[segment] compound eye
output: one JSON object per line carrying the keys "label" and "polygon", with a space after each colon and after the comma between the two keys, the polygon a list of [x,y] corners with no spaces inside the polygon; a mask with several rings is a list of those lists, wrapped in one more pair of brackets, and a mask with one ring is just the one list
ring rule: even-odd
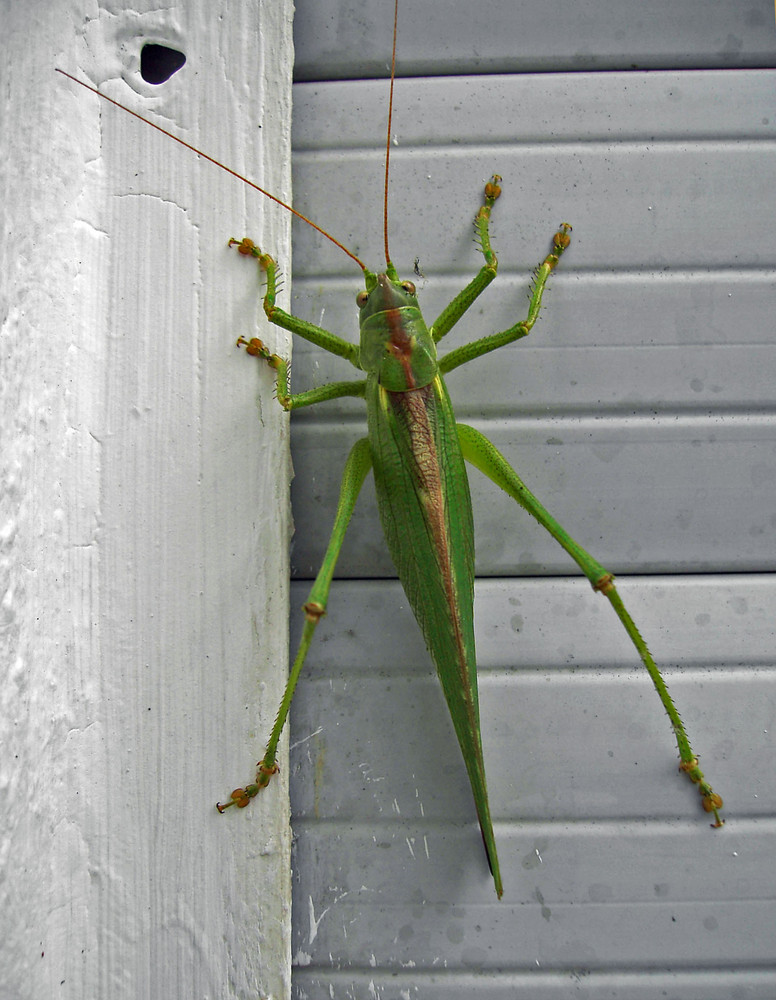
{"label": "compound eye", "polygon": [[358,308],[361,309],[365,306],[368,300],[368,294],[366,291],[362,291],[357,294],[356,301]]}
{"label": "compound eye", "polygon": [[414,283],[410,281],[406,281],[401,284],[402,289],[408,293],[414,296],[416,293],[416,287]]}

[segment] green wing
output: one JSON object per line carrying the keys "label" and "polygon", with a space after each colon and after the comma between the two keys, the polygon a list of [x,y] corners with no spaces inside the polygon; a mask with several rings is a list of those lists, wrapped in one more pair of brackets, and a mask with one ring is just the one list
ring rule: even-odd
{"label": "green wing", "polygon": [[387,543],[406,594],[435,663],[469,775],[488,860],[500,898],[502,887],[488,800],[481,742],[473,622],[474,555],[472,510],[469,488],[451,405],[442,379],[438,376],[424,388],[389,393],[370,378],[367,390],[369,434],[380,515]]}

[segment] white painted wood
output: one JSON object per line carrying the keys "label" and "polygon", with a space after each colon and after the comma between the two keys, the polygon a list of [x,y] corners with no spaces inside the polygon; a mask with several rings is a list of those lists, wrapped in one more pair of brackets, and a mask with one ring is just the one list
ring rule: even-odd
{"label": "white painted wood", "polygon": [[[207,3],[3,4],[2,108],[4,232],[2,269],[2,630],[0,963],[3,995],[10,998],[287,997],[289,989],[289,832],[285,783],[279,779],[256,808],[219,817],[214,802],[249,779],[280,696],[287,657],[287,423],[272,399],[272,380],[234,349],[235,338],[256,328],[259,282],[255,269],[225,247],[228,237],[251,234],[289,262],[288,219],[197,158],[54,73],[59,64],[288,197],[291,45],[290,3]],[[141,81],[137,57],[145,40],[185,51],[187,64],[163,87]]]}

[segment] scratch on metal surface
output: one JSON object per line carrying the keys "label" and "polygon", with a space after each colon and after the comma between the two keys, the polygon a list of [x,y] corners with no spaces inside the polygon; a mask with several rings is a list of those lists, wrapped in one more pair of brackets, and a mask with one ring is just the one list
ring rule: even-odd
{"label": "scratch on metal surface", "polygon": [[290,745],[289,752],[294,750],[305,743],[314,738],[318,735],[323,731],[323,727],[320,727],[314,731],[314,732]]}
{"label": "scratch on metal surface", "polygon": [[308,944],[312,945],[316,937],[321,922],[330,908],[329,906],[325,908],[318,919],[315,919],[314,904],[312,896],[309,896],[309,913],[310,927],[309,931]]}

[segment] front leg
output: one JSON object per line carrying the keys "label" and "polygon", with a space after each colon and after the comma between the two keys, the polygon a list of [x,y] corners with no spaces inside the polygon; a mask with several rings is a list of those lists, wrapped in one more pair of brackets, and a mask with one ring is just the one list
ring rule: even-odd
{"label": "front leg", "polygon": [[[294,316],[276,306],[277,280],[277,264],[271,256],[262,252],[248,237],[240,241],[233,238],[229,242],[229,246],[236,245],[240,254],[257,258],[260,270],[266,275],[267,287],[263,302],[265,313],[271,322],[338,356],[343,357],[359,368],[359,348],[322,328]],[[245,346],[247,353],[263,360],[276,372],[277,398],[286,411],[345,396],[364,397],[366,381],[332,383],[297,394],[290,394],[290,364],[287,360],[271,352],[259,338],[246,339],[241,336],[237,341],[237,346]]]}
{"label": "front leg", "polygon": [[441,359],[439,366],[442,373],[446,374],[465,363],[528,335],[538,318],[541,307],[542,298],[548,279],[571,240],[569,233],[572,227],[567,223],[562,223],[558,232],[554,233],[552,250],[537,268],[535,273],[528,314],[525,319],[500,332],[464,345],[452,351]]}
{"label": "front leg", "polygon": [[277,282],[277,265],[271,255],[263,252],[249,239],[237,240],[233,238],[229,240],[228,246],[237,246],[240,254],[253,257],[258,260],[259,268],[266,276],[266,290],[263,302],[265,312],[270,322],[300,336],[330,353],[344,358],[360,370],[358,347],[324,329],[290,314],[276,306]]}
{"label": "front leg", "polygon": [[247,354],[264,360],[276,373],[276,396],[282,407],[287,411],[333,399],[348,396],[363,398],[365,396],[366,380],[330,383],[322,386],[295,394],[290,393],[290,365],[289,361],[271,352],[259,338],[246,339],[240,336],[236,343],[238,347],[244,346]]}
{"label": "front leg", "polygon": [[486,262],[474,278],[446,307],[430,328],[435,344],[447,334],[496,276],[498,265],[497,257],[491,246],[489,232],[489,224],[492,207],[501,193],[500,182],[502,178],[496,173],[485,186],[484,201],[475,218],[475,228],[479,244]]}

